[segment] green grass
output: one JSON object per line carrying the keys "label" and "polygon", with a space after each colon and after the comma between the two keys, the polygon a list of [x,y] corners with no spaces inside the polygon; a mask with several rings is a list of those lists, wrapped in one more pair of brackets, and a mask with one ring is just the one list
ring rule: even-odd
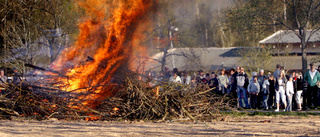
{"label": "green grass", "polygon": [[235,111],[233,112],[223,112],[224,115],[230,115],[235,117],[246,116],[301,116],[306,117],[311,115],[314,116],[320,116],[320,113],[314,112],[294,112],[296,111],[290,112],[276,112],[272,111],[268,112],[259,112],[261,111],[248,112],[244,111],[240,112],[235,112]]}

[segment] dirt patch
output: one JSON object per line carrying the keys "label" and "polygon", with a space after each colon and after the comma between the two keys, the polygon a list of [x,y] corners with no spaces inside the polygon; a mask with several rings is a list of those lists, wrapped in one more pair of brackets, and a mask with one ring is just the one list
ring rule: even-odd
{"label": "dirt patch", "polygon": [[120,122],[110,121],[64,121],[60,120],[42,121],[12,120],[10,121],[6,120],[2,120],[0,126],[0,132],[1,136],[57,136],[115,136],[320,136],[320,116],[310,116],[306,117],[290,116],[275,116],[271,117],[265,116],[245,116],[243,117],[229,117],[223,121],[213,122],[175,122],[167,121],[162,123],[148,122],[144,122],[142,121],[138,122],[124,121]]}

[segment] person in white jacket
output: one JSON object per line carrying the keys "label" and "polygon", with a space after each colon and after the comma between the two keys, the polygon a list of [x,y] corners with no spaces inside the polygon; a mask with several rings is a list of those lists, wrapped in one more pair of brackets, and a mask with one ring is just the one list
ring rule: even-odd
{"label": "person in white jacket", "polygon": [[172,77],[171,77],[169,81],[175,83],[182,84],[182,81],[179,75],[178,76],[178,72],[175,72]]}
{"label": "person in white jacket", "polygon": [[293,80],[292,82],[293,78],[291,75],[287,83],[286,84],[286,93],[288,102],[286,107],[285,111],[292,111],[292,98],[294,94]]}

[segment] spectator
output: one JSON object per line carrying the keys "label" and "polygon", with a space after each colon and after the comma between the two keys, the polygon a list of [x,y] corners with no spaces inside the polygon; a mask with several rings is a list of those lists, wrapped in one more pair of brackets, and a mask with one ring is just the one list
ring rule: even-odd
{"label": "spectator", "polygon": [[285,107],[287,106],[286,98],[285,93],[285,89],[286,89],[285,87],[287,80],[285,76],[284,71],[282,71],[281,70],[280,75],[277,80],[277,87],[275,88],[276,90],[275,89],[276,93],[276,99],[277,109],[274,111],[278,112],[279,111],[280,103],[280,97],[281,99],[281,100]]}
{"label": "spectator", "polygon": [[197,82],[197,76],[195,75],[193,75],[191,79],[190,87],[191,86],[192,87],[196,87],[198,83]]}
{"label": "spectator", "polygon": [[165,82],[165,75],[163,71],[161,71],[160,74],[159,78],[159,82]]}
{"label": "spectator", "polygon": [[171,76],[170,71],[169,73],[169,68],[167,67],[165,67],[164,77],[163,81],[167,82],[167,80],[168,82]]}
{"label": "spectator", "polygon": [[236,88],[237,90],[237,83],[236,79],[237,81],[236,77],[238,74],[238,72],[239,74],[241,69],[238,65],[238,67],[236,67],[236,70],[232,76],[233,78],[234,76],[234,85]]}
{"label": "spectator", "polygon": [[204,75],[203,70],[199,70],[198,73],[198,75],[196,79],[197,79],[197,81],[199,84],[202,83],[205,76]]}
{"label": "spectator", "polygon": [[237,94],[236,90],[237,88],[235,84],[234,83],[234,77],[231,77],[231,78],[228,85],[228,89],[235,99],[236,97],[237,99]]}
{"label": "spectator", "polygon": [[[7,81],[8,81],[8,77],[4,75],[4,70],[2,69],[0,69],[0,87],[6,87]],[[8,92],[4,89],[5,90],[0,90],[1,93],[2,91],[2,95],[3,94]]]}
{"label": "spectator", "polygon": [[295,98],[297,106],[297,110],[300,111],[302,110],[301,103],[302,103],[301,96],[303,89],[303,80],[301,76],[299,76],[299,73],[296,73],[296,82],[297,88],[296,88],[297,90],[295,94]]}
{"label": "spectator", "polygon": [[268,103],[269,93],[270,82],[269,84],[269,79],[266,75],[264,78],[264,80],[262,85],[262,89],[260,93],[262,94],[262,98],[263,102],[262,104],[265,110],[266,109],[267,111],[268,107]]}
{"label": "spectator", "polygon": [[202,81],[205,85],[209,85],[209,82],[211,78],[209,73],[206,73],[205,77],[202,79]]}
{"label": "spectator", "polygon": [[285,111],[290,111],[288,112],[292,111],[292,98],[294,94],[293,77],[291,76],[289,76],[289,79],[287,83],[286,84],[286,93],[288,101],[287,105],[285,109]]}
{"label": "spectator", "polygon": [[220,74],[218,77],[219,90],[221,90],[219,92],[223,94],[225,94],[227,91],[227,87],[229,82],[228,78],[225,74],[225,69],[223,69],[225,68],[221,69]]}
{"label": "spectator", "polygon": [[275,100],[275,94],[276,80],[275,80],[273,75],[270,75],[269,80],[268,80],[270,85],[269,86],[269,92],[268,105],[270,109],[271,107],[271,110],[274,106],[275,103],[276,105]]}
{"label": "spectator", "polygon": [[235,75],[236,73],[236,76],[239,72],[240,74],[241,69],[242,68],[238,66],[236,69]]}
{"label": "spectator", "polygon": [[[259,79],[257,79],[260,86],[260,91],[261,89],[260,93],[262,93],[262,89],[264,89],[262,87],[265,79],[266,77],[264,74],[264,70],[262,69],[260,69],[257,77]],[[257,99],[257,103],[258,107],[262,107],[263,102],[263,98],[264,94],[259,94]]]}
{"label": "spectator", "polygon": [[230,82],[232,77],[234,77],[235,71],[236,70],[232,68],[231,70],[230,68],[230,76],[228,80]]}
{"label": "spectator", "polygon": [[8,77],[4,75],[4,70],[2,69],[0,69],[0,85],[6,84],[8,79]]}
{"label": "spectator", "polygon": [[249,108],[247,94],[247,89],[246,91],[249,81],[248,83],[248,78],[246,72],[245,74],[244,69],[242,66],[239,73],[237,73],[235,81],[237,86],[237,94],[238,98],[239,106],[243,107],[242,103],[241,94],[242,92],[242,95],[246,108]]}
{"label": "spectator", "polygon": [[[252,77],[249,81],[249,84],[253,82],[254,77],[257,76],[257,72],[252,72]],[[252,100],[251,95],[252,94],[248,94],[247,98],[248,96],[248,101],[250,107],[251,105],[251,101],[252,103],[251,98]]]}
{"label": "spectator", "polygon": [[249,81],[249,83],[253,82],[254,77],[257,76],[257,72],[252,72],[252,77]]}
{"label": "spectator", "polygon": [[180,76],[179,77],[178,72],[174,72],[176,73],[173,73],[173,75],[170,79],[170,82],[181,84],[182,84],[182,82]]}
{"label": "spectator", "polygon": [[296,109],[296,105],[297,107],[295,97],[296,96],[297,88],[297,84],[296,79],[297,81],[296,73],[297,72],[293,71],[291,76],[293,77],[293,81],[292,79],[293,85],[293,89],[294,91],[292,103],[292,109]]}
{"label": "spectator", "polygon": [[[320,103],[320,88],[318,87],[317,97],[316,97],[318,101],[318,103],[317,101],[319,107]],[[318,67],[318,71],[320,74],[320,64]]]}
{"label": "spectator", "polygon": [[213,91],[213,92],[217,93],[217,89],[219,84],[218,79],[217,80],[216,76],[214,72],[211,72],[211,78],[209,82],[209,86],[210,88],[214,88]]}
{"label": "spectator", "polygon": [[[305,109],[311,108],[312,98],[312,94],[313,96],[313,101],[315,109],[317,109],[317,101],[318,101],[316,97],[317,97],[318,87],[317,88],[316,83],[320,80],[320,76],[319,72],[315,69],[315,67],[313,63],[312,63],[308,65],[310,65],[310,70],[305,73],[304,78],[304,79],[307,84],[307,90],[306,95],[305,95],[304,93],[303,100],[303,104]],[[306,97],[304,96],[308,96]]]}
{"label": "spectator", "polygon": [[187,72],[184,71],[183,74],[182,78],[181,76],[182,82],[184,85],[189,85],[191,81],[191,76],[189,76]]}
{"label": "spectator", "polygon": [[257,98],[260,91],[260,86],[257,80],[257,76],[254,76],[253,79],[253,81],[249,84],[248,89],[249,94],[251,94],[251,100],[250,98],[251,102],[251,108],[257,109],[258,105],[257,107]]}
{"label": "spectator", "polygon": [[281,68],[280,64],[278,64],[276,65],[276,69],[273,74],[273,75],[275,79],[278,79],[279,75],[280,77]]}
{"label": "spectator", "polygon": [[13,81],[11,81],[15,84],[17,84],[21,82],[20,75],[20,73],[18,73],[18,69],[17,68],[13,68],[13,73],[14,71],[13,76]]}
{"label": "spectator", "polygon": [[178,69],[177,68],[173,68],[173,73],[178,73]]}

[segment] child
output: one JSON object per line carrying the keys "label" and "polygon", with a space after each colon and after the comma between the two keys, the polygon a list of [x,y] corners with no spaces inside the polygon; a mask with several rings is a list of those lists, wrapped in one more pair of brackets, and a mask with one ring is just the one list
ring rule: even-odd
{"label": "child", "polygon": [[260,90],[260,86],[257,80],[257,76],[254,76],[253,79],[253,81],[249,84],[248,89],[249,94],[251,94],[251,100],[250,98],[251,102],[251,107],[256,109],[258,106],[256,106],[257,104],[257,98]]}
{"label": "child", "polygon": [[296,79],[297,87],[297,91],[295,95],[296,95],[295,98],[297,105],[297,111],[301,111],[302,109],[301,105],[302,103],[301,95],[303,91],[303,83],[304,83],[302,78],[301,77],[300,75],[299,77],[299,73],[296,73],[296,75],[297,81]]}
{"label": "child", "polygon": [[263,89],[262,88],[263,94],[262,92],[263,98],[263,105],[266,110],[268,109],[268,102],[269,92],[269,88],[270,82],[269,84],[269,79],[266,75],[266,77],[264,77],[264,79],[262,87]]}
{"label": "child", "polygon": [[286,93],[288,101],[285,111],[292,111],[292,98],[294,93],[293,82],[293,77],[291,76],[290,75],[289,80],[286,84]]}

